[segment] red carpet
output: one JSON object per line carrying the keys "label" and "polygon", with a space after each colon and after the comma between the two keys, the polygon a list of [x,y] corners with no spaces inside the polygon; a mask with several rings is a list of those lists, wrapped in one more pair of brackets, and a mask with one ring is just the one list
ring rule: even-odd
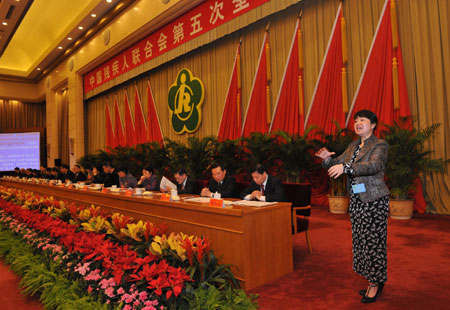
{"label": "red carpet", "polygon": [[11,271],[7,265],[5,265],[0,259],[0,309],[19,310],[38,310],[43,309],[37,297],[31,297],[21,294],[20,290],[18,286],[20,280],[18,276]]}
{"label": "red carpet", "polygon": [[450,281],[450,217],[426,214],[414,215],[413,219],[404,221],[389,219],[388,230],[388,280],[381,295],[374,304],[361,304],[358,291],[366,287],[366,281],[352,271],[351,235],[349,215],[333,215],[322,208],[313,208],[310,227],[310,234],[313,253],[309,254],[307,250],[304,233],[294,236],[294,272],[272,282],[251,291],[260,295],[258,302],[262,310],[327,309],[402,309],[449,309],[450,301],[449,287]]}

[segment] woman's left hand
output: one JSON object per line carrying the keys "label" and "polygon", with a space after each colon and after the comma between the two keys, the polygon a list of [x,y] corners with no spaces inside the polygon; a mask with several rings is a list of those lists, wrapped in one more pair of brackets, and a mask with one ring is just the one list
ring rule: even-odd
{"label": "woman's left hand", "polygon": [[328,169],[328,175],[331,177],[335,178],[335,179],[339,177],[339,176],[343,174],[343,169],[344,171],[343,164],[338,164],[333,166]]}

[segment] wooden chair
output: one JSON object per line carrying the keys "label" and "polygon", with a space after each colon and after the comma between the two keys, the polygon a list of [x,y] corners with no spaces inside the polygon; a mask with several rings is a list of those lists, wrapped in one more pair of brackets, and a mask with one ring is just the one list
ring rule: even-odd
{"label": "wooden chair", "polygon": [[286,194],[288,201],[292,203],[292,217],[293,235],[301,232],[305,232],[306,241],[309,252],[312,253],[312,250],[309,238],[309,219],[311,212],[311,184],[307,183],[294,184],[292,183],[286,183],[288,184],[283,184]]}

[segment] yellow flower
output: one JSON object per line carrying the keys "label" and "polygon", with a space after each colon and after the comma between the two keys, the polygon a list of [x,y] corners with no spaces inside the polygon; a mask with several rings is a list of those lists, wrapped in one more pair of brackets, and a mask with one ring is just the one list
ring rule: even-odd
{"label": "yellow flower", "polygon": [[89,222],[80,224],[83,226],[83,227],[85,231],[90,231],[97,232],[97,233],[101,231],[105,228],[105,219],[102,217],[98,216],[90,219]]}

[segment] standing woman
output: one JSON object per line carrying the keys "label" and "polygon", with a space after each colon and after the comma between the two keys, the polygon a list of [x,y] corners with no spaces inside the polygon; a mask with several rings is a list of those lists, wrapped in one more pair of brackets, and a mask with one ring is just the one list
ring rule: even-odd
{"label": "standing woman", "polygon": [[359,292],[362,296],[361,303],[370,303],[375,302],[377,297],[381,292],[387,279],[387,222],[389,207],[389,191],[384,181],[384,173],[388,152],[388,144],[383,140],[377,138],[373,133],[377,125],[377,117],[373,112],[366,110],[360,110],[354,116],[355,121],[354,128],[355,132],[360,138],[352,142],[343,154],[336,158],[331,158],[335,153],[322,148],[315,154],[323,160],[322,165],[327,168],[330,177],[336,178],[345,173],[348,178],[348,185],[350,196],[350,203],[349,210],[352,228],[353,264],[353,270],[368,280],[368,288]]}

